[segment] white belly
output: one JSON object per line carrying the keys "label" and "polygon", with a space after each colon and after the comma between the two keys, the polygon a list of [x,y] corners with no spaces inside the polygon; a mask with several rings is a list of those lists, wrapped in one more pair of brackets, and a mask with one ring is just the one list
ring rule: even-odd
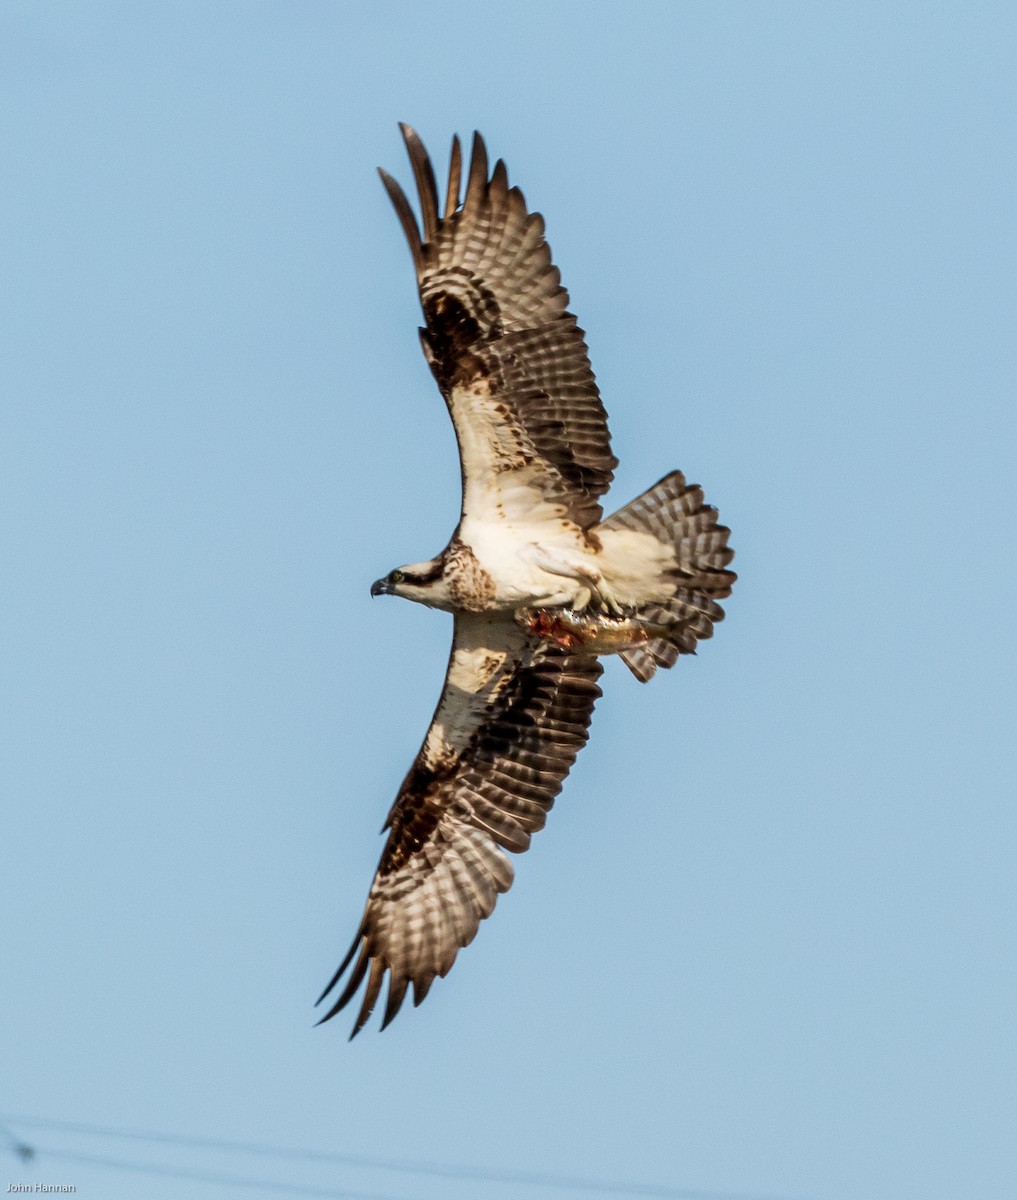
{"label": "white belly", "polygon": [[563,520],[525,525],[505,520],[495,524],[464,520],[458,535],[471,548],[479,563],[493,581],[496,608],[512,609],[524,605],[568,602],[582,588],[582,573],[599,574],[595,553],[587,543],[578,527]]}

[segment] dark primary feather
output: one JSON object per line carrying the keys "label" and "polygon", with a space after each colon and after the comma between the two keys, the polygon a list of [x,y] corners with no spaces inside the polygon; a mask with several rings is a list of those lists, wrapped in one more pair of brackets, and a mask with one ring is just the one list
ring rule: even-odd
{"label": "dark primary feather", "polygon": [[[472,942],[481,920],[491,914],[498,894],[509,889],[514,873],[504,851],[518,853],[527,849],[532,833],[540,829],[584,741],[599,689],[600,664],[594,656],[571,654],[552,644],[526,639],[511,620],[458,616],[450,669],[434,721],[445,722],[456,752],[436,757],[426,742],[402,786],[389,817],[389,834],[358,932],[348,954],[318,1002],[330,993],[353,964],[346,984],[323,1020],[333,1017],[367,981],[352,1037],[362,1028],[375,1008],[386,973],[390,981],[382,1028],[393,1019],[412,983],[415,1005],[422,1001],[435,977],[447,974],[459,950]],[[457,648],[481,635],[504,660],[491,686],[471,697],[449,682]]]}
{"label": "dark primary feather", "polygon": [[485,381],[500,404],[498,419],[518,432],[519,456],[505,470],[541,463],[543,496],[561,504],[566,515],[587,529],[602,516],[598,501],[610,484],[617,461],[611,452],[607,419],[589,362],[584,337],[573,315],[567,312],[568,298],[544,236],[543,218],[528,211],[521,190],[509,186],[504,162],[499,160],[489,178],[486,146],[478,133],[474,135],[465,199],[458,205],[462,158],[458,138],[453,141],[446,203],[442,213],[433,166],[417,134],[408,125],[401,125],[419,196],[423,233],[400,186],[383,170],[381,175],[407,239],[413,259],[426,326],[421,335],[433,373],[450,408],[466,471],[470,462],[463,432],[468,418],[459,406],[473,403],[464,390],[471,382]]}

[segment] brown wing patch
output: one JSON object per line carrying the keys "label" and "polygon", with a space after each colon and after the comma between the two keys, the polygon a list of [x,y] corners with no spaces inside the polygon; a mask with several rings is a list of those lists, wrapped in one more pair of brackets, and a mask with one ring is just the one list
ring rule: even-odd
{"label": "brown wing patch", "polygon": [[447,396],[456,385],[464,385],[489,376],[490,372],[483,355],[477,352],[481,347],[486,335],[478,316],[489,306],[490,312],[484,314],[497,330],[497,305],[477,288],[473,306],[468,306],[460,296],[444,291],[428,295],[423,306],[428,328],[420,330],[426,356],[441,391]]}
{"label": "brown wing patch", "polygon": [[414,764],[400,790],[399,797],[387,823],[391,830],[378,870],[381,875],[389,876],[399,870],[413,855],[418,853],[431,837],[442,816],[441,792],[443,784],[448,778],[455,763],[447,762],[438,769],[429,768],[418,759]]}

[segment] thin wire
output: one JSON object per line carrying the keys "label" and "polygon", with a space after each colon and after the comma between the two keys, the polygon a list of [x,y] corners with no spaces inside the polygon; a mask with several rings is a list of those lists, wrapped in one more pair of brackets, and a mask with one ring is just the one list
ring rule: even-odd
{"label": "thin wire", "polygon": [[53,1158],[85,1164],[150,1175],[235,1186],[300,1196],[324,1198],[328,1200],[405,1200],[388,1194],[354,1192],[272,1181],[172,1167],[151,1163],[133,1163],[121,1160],[45,1148],[39,1148],[38,1157],[46,1159]]}
{"label": "thin wire", "polygon": [[246,1153],[283,1159],[324,1162],[452,1179],[518,1184],[524,1186],[581,1190],[625,1196],[655,1197],[659,1200],[791,1200],[791,1198],[755,1193],[735,1193],[671,1187],[662,1185],[623,1183],[520,1170],[476,1168],[461,1164],[435,1163],[300,1149],[221,1139],[202,1138],[137,1130],[127,1130],[63,1121],[3,1114],[0,1118],[10,1124],[98,1136],[159,1143],[220,1151],[227,1153]]}
{"label": "thin wire", "polygon": [[35,1151],[33,1147],[17,1138],[12,1131],[0,1123],[0,1132],[9,1142],[12,1150],[24,1163],[30,1161],[35,1155]]}

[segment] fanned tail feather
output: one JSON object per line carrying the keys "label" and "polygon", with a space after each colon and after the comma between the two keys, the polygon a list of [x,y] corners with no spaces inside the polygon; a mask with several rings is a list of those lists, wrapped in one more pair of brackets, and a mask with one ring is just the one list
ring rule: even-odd
{"label": "fanned tail feather", "polygon": [[687,484],[683,473],[674,471],[606,520],[602,527],[648,533],[671,549],[675,564],[665,572],[674,589],[670,597],[640,609],[637,615],[652,625],[665,627],[666,633],[619,655],[640,682],[647,682],[659,668],[671,668],[681,654],[694,654],[697,642],[712,636],[714,624],[725,617],[718,600],[728,596],[737,575],[726,568],[734,556],[727,544],[730,529],[718,523],[717,509],[706,503],[700,486]]}

